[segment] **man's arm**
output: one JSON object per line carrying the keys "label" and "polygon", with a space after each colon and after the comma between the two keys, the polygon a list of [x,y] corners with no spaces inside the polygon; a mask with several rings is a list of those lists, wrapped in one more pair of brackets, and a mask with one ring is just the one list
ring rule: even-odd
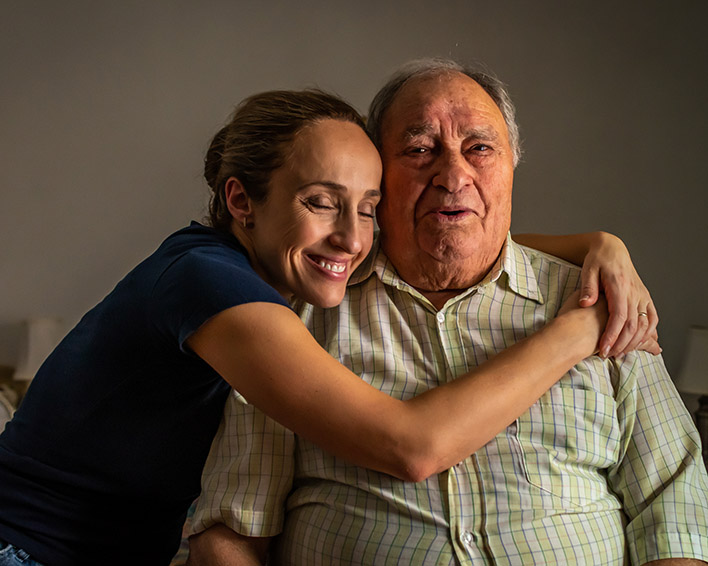
{"label": "man's arm", "polygon": [[[215,437],[202,474],[202,489],[191,524],[189,566],[250,566],[265,564],[269,538],[281,532],[285,509],[285,500],[291,488],[294,469],[294,434],[266,416],[236,393],[232,393],[226,404],[222,421]],[[234,529],[249,536],[238,534]]]}
{"label": "man's arm", "polygon": [[619,496],[628,519],[626,535],[632,565],[641,565],[656,562],[663,566],[674,563],[683,566],[708,560],[708,476],[702,459],[699,435],[691,418],[671,381],[660,357],[639,352],[615,362],[619,375],[616,398],[622,446],[618,464],[608,470],[608,482],[613,491]]}
{"label": "man's arm", "polygon": [[247,537],[238,534],[223,524],[217,524],[198,534],[190,537],[190,551],[186,566],[262,566],[266,564],[268,549],[271,538]]}

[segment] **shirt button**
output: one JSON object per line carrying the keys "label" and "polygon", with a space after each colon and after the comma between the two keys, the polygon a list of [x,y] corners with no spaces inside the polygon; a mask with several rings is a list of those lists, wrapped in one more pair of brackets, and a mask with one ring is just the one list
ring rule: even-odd
{"label": "shirt button", "polygon": [[463,542],[466,544],[468,544],[472,543],[473,539],[473,537],[471,533],[467,531],[466,531],[464,532],[463,532],[461,537]]}
{"label": "shirt button", "polygon": [[438,312],[436,315],[437,322],[441,324],[444,322],[445,317],[443,313],[442,312]]}

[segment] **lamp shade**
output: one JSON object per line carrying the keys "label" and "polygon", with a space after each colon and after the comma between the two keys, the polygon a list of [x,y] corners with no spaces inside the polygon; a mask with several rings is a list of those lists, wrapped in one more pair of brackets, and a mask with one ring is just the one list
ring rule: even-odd
{"label": "lamp shade", "polygon": [[676,386],[679,391],[686,393],[702,395],[708,395],[708,328],[696,327],[691,327],[689,333],[688,344],[682,368],[678,378],[676,382]]}
{"label": "lamp shade", "polygon": [[64,329],[62,322],[55,318],[39,318],[26,321],[23,335],[18,364],[13,377],[16,381],[31,381],[41,365],[63,337]]}

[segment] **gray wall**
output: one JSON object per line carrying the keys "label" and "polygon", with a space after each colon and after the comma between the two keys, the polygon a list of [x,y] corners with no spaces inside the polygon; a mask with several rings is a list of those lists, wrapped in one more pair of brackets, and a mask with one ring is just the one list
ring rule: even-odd
{"label": "gray wall", "polygon": [[526,153],[516,177],[513,230],[556,233],[602,229],[617,233],[627,242],[661,313],[660,333],[669,370],[678,372],[687,330],[693,324],[708,326],[706,291],[706,162],[708,42],[704,27],[706,1],[583,2],[371,1],[349,2],[124,1],[120,2],[1,0],[0,35],[0,364],[15,364],[20,321],[32,316],[56,315],[72,323],[110,290],[117,280],[173,230],[202,215],[207,192],[200,171],[205,146],[239,99],[258,90],[318,86],[340,93],[362,110],[392,68],[409,58],[433,55],[483,61],[509,84],[518,107]]}

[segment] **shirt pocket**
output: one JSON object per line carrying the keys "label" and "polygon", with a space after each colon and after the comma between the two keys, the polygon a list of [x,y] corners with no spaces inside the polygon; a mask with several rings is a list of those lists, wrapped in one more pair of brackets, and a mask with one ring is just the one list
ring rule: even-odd
{"label": "shirt pocket", "polygon": [[603,499],[608,493],[606,470],[617,461],[620,442],[619,424],[616,414],[616,403],[612,397],[590,390],[555,386],[517,420],[516,439],[519,445],[523,472],[528,483],[546,493],[563,500],[564,506],[581,507]]}

